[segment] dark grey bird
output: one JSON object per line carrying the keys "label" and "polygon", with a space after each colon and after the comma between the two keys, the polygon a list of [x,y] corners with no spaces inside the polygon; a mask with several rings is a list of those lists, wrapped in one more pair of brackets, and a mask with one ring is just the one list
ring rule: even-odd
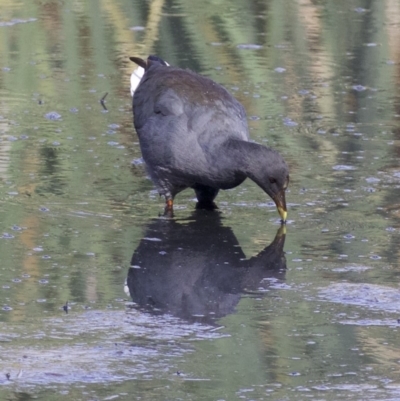
{"label": "dark grey bird", "polygon": [[172,214],[174,197],[185,188],[193,188],[196,194],[199,208],[215,208],[214,200],[220,189],[231,189],[241,184],[246,178],[250,178],[274,200],[283,223],[287,217],[285,194],[289,181],[289,169],[282,156],[273,149],[250,141],[245,109],[225,88],[210,79],[191,71],[170,66],[164,61],[156,56],[149,56],[147,61],[134,56],[129,59],[144,69],[144,74],[133,95],[133,105],[134,125],[137,132],[143,157],[149,174],[160,194],[164,196],[166,201],[166,214]]}

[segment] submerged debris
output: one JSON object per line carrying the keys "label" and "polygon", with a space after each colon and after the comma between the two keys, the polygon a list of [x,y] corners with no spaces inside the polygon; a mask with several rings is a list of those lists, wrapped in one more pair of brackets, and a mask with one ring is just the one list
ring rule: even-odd
{"label": "submerged debris", "polygon": [[108,110],[105,105],[105,98],[107,97],[108,93],[107,91],[104,96],[100,99],[100,103],[102,106],[104,110],[108,111]]}

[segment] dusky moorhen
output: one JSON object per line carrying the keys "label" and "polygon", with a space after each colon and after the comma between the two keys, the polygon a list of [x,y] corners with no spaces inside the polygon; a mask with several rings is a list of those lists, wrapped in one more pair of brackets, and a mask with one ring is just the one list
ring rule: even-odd
{"label": "dusky moorhen", "polygon": [[225,88],[213,81],[192,71],[171,66],[157,56],[149,56],[147,61],[134,56],[129,59],[144,69],[144,74],[133,94],[133,105],[134,125],[138,135],[142,153],[149,175],[166,202],[165,213],[172,216],[174,197],[183,190],[190,187],[194,189],[198,200],[198,208],[215,208],[214,200],[220,189],[228,189],[236,187],[248,177],[264,190],[275,202],[282,221],[286,222],[287,212],[285,194],[289,181],[289,169],[282,156],[273,149],[250,141],[245,109]]}

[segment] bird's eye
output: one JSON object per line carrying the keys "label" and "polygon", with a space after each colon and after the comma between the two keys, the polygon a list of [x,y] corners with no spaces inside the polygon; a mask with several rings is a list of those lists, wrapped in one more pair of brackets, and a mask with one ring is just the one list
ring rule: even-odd
{"label": "bird's eye", "polygon": [[275,184],[277,181],[275,178],[271,177],[270,176],[269,180],[271,184]]}

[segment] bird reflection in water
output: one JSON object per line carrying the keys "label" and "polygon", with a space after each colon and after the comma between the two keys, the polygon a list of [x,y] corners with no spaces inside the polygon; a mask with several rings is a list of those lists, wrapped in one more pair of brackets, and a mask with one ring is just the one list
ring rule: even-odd
{"label": "bird reflection in water", "polygon": [[285,239],[285,225],[279,228],[272,243],[257,255],[247,260],[231,228],[222,225],[219,212],[195,211],[189,220],[155,219],[148,225],[146,234],[133,254],[127,280],[130,295],[139,308],[155,314],[169,314],[193,322],[213,323],[217,319],[233,312],[243,293],[257,291],[268,287],[270,280],[262,280],[270,278],[282,279],[285,277],[286,261],[283,250]]}

